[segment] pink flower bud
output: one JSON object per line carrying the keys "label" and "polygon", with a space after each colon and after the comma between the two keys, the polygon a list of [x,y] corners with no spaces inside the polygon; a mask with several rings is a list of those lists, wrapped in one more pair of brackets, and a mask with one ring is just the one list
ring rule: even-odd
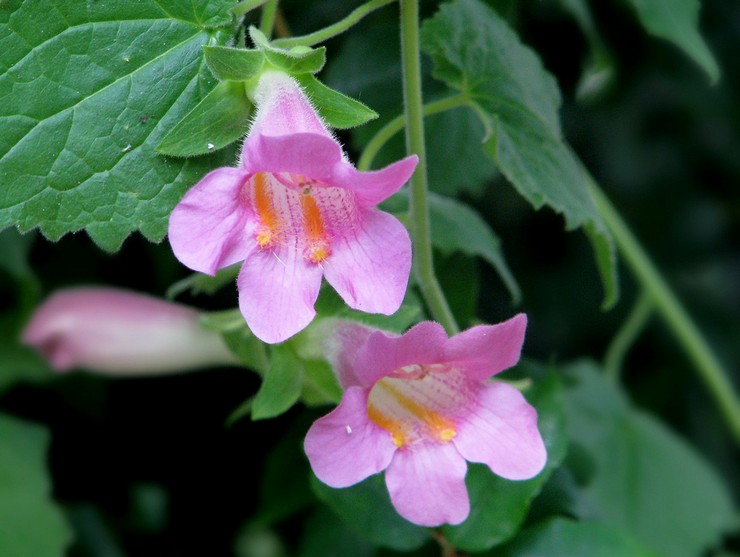
{"label": "pink flower bud", "polygon": [[36,309],[22,335],[22,342],[38,350],[56,371],[80,368],[116,375],[143,375],[175,372],[214,365],[235,363],[234,358],[218,333],[203,329],[198,322],[198,313],[194,309],[138,293],[110,288],[76,288],[57,292]]}

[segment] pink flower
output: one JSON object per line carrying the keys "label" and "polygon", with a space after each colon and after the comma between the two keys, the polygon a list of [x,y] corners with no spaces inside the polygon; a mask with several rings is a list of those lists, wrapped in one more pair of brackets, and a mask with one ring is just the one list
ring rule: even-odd
{"label": "pink flower", "polygon": [[323,275],[351,308],[373,313],[393,314],[399,307],[406,290],[411,261],[410,239],[400,221],[373,207],[400,189],[414,171],[418,158],[411,156],[376,172],[359,172],[348,162],[341,147],[321,121],[294,78],[271,70],[260,77],[254,96],[258,112],[244,143],[239,167],[221,167],[204,176],[173,210],[169,226],[169,239],[176,257],[188,267],[209,274],[234,263],[244,260],[237,282],[240,309],[253,333],[267,343],[281,342],[308,326],[315,314],[314,305]]}
{"label": "pink flower", "polygon": [[181,371],[205,366],[235,363],[235,359],[216,332],[203,329],[198,322],[198,314],[194,309],[133,292],[109,288],[77,288],[57,292],[36,309],[22,335],[22,341],[38,350],[55,370],[62,371],[77,367],[116,375],[149,374]]}
{"label": "pink flower", "polygon": [[526,325],[526,316],[521,314],[501,324],[477,326],[449,339],[439,323],[422,322],[400,337],[390,337],[379,331],[371,332],[356,325],[340,333],[349,348],[334,355],[338,374],[345,390],[341,403],[336,409],[313,424],[305,438],[305,450],[315,474],[322,482],[337,488],[349,486],[383,470],[392,503],[402,517],[424,526],[437,526],[444,523],[457,524],[465,520],[469,512],[469,500],[464,480],[467,469],[466,461],[486,464],[495,474],[511,480],[527,479],[539,474],[546,461],[546,450],[537,426],[537,415],[518,390],[502,382],[487,382],[488,378],[515,364],[519,358]]}

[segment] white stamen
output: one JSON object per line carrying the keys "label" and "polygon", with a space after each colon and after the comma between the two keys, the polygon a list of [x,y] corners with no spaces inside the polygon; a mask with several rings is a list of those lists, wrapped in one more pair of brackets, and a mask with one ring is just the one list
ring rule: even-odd
{"label": "white stamen", "polygon": [[352,430],[353,431],[350,425],[346,425],[346,429],[345,427],[346,432],[348,435],[352,434]]}

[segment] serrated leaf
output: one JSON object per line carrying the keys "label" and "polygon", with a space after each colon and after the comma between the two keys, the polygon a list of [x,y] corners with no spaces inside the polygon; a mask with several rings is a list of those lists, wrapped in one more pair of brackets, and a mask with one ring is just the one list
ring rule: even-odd
{"label": "serrated leaf", "polygon": [[261,50],[267,61],[279,69],[293,75],[308,73],[317,73],[322,69],[326,61],[326,47],[315,48],[301,47],[294,47],[289,50],[273,47],[269,42],[263,33],[258,29],[254,27],[250,27],[249,32],[251,38],[256,47]]}
{"label": "serrated leaf", "polygon": [[[454,547],[467,551],[483,551],[503,542],[514,536],[523,523],[532,500],[538,494],[549,477],[564,457],[567,445],[561,385],[556,375],[551,371],[524,393],[528,400],[538,411],[538,426],[547,447],[548,458],[545,468],[538,476],[526,481],[510,481],[494,475],[489,468],[483,465],[471,464],[466,478],[471,504],[471,511],[467,520],[460,525],[443,527],[444,536]],[[531,373],[541,373],[534,368],[530,368]]]}
{"label": "serrated leaf", "polygon": [[202,63],[201,45],[229,38],[223,33],[210,30],[215,25],[230,25],[229,0],[109,2],[92,2],[81,0],[11,1],[0,6],[0,123],[0,177],[0,229],[16,223],[23,232],[38,227],[51,240],[84,228],[101,247],[114,251],[131,231],[140,230],[149,240],[158,241],[164,236],[170,211],[188,187],[217,163],[216,159],[174,160],[158,156],[154,150],[167,131],[195,106],[213,84]]}
{"label": "serrated leaf", "polygon": [[206,154],[222,148],[236,141],[247,133],[250,123],[250,114],[252,106],[241,83],[228,81],[220,83],[168,133],[156,148],[157,152],[170,156],[185,157]]}
{"label": "serrated leaf", "polygon": [[274,417],[281,414],[290,408],[299,399],[303,385],[304,369],[302,362],[295,354],[291,346],[274,346],[269,367],[262,384],[254,399],[252,407],[252,418],[256,420]]}
{"label": "serrated leaf", "polygon": [[723,534],[736,524],[736,511],[727,487],[699,454],[684,441],[651,416],[632,407],[623,392],[594,364],[585,362],[571,366],[566,372],[573,386],[568,391],[566,408],[571,439],[593,458],[593,473],[584,487],[586,500],[580,513],[582,517],[603,520],[622,528],[645,546],[661,555],[673,557],[692,557],[702,554],[720,541]]}
{"label": "serrated leaf", "polygon": [[605,245],[613,252],[612,241],[591,198],[584,173],[579,162],[562,139],[558,115],[560,96],[555,80],[544,68],[534,52],[523,45],[515,34],[495,12],[478,0],[457,0],[442,6],[439,13],[425,23],[422,30],[422,46],[435,62],[434,75],[466,96],[470,105],[480,117],[485,127],[484,148],[500,170],[522,195],[536,208],[547,205],[564,216],[567,228],[590,227],[589,237],[599,239],[595,246],[605,289],[605,305],[611,305],[616,299],[615,267],[604,268],[603,263],[614,260],[600,254]]}
{"label": "serrated leaf", "polygon": [[313,104],[318,110],[322,118],[332,127],[338,129],[346,129],[359,126],[378,117],[377,113],[362,103],[326,86],[310,74],[303,74],[295,77],[305,90]]}
{"label": "serrated leaf", "polygon": [[713,55],[699,32],[698,25],[700,2],[696,0],[627,0],[633,5],[642,24],[649,33],[672,42],[682,50],[706,71],[712,82],[716,82],[720,73],[718,65]]}
{"label": "serrated leaf", "polygon": [[205,60],[212,74],[221,81],[231,80],[234,81],[243,81],[248,80],[257,75],[261,70],[264,64],[264,57],[260,51],[220,46],[203,46]]}
{"label": "serrated leaf", "polygon": [[72,533],[60,510],[50,497],[51,488],[46,463],[50,434],[43,428],[0,413],[0,555],[18,557],[60,557],[72,538]]}
{"label": "serrated leaf", "polygon": [[657,557],[659,556],[643,547],[629,535],[613,525],[590,521],[578,522],[563,518],[552,518],[544,522],[524,530],[517,540],[502,551],[494,554],[498,557],[538,557],[545,555],[552,557]]}

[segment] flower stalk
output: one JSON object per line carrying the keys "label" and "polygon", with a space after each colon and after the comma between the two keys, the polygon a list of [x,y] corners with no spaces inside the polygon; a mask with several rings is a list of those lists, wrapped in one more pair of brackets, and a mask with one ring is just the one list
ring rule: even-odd
{"label": "flower stalk", "polygon": [[427,197],[428,187],[424,130],[424,116],[421,83],[418,0],[401,0],[401,36],[404,106],[407,152],[419,156],[419,163],[411,179],[410,207],[414,253],[413,266],[422,295],[434,319],[440,322],[449,334],[457,334],[459,328],[436,277],[434,267]]}

